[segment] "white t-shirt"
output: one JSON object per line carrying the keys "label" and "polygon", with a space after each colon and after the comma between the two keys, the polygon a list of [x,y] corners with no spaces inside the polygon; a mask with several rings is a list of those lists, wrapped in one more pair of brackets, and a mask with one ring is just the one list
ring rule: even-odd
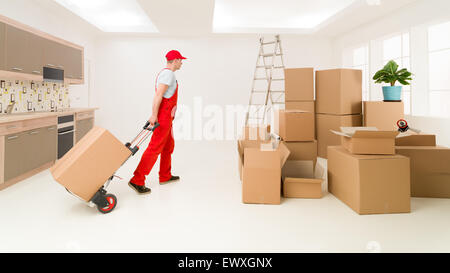
{"label": "white t-shirt", "polygon": [[177,81],[174,72],[168,69],[163,69],[165,70],[161,71],[157,79],[157,86],[159,86],[159,84],[163,84],[169,86],[163,96],[165,98],[171,98],[174,94],[176,90],[177,86]]}

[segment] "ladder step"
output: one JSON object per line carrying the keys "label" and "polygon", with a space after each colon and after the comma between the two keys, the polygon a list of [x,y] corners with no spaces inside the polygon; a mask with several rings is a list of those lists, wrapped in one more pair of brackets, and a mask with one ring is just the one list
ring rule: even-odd
{"label": "ladder step", "polygon": [[254,80],[267,80],[267,78],[254,78]]}
{"label": "ladder step", "polygon": [[280,53],[275,54],[271,53],[267,53],[269,54],[262,54],[259,56],[265,57],[280,56],[282,56],[282,54]]}
{"label": "ladder step", "polygon": [[267,45],[274,44],[278,41],[273,41],[269,42],[263,42],[262,45]]}
{"label": "ladder step", "polygon": [[[273,67],[269,65],[265,65],[267,66],[257,66],[257,68],[264,68],[269,69]],[[272,68],[277,69],[284,69],[284,66],[275,66]]]}
{"label": "ladder step", "polygon": [[272,79],[272,81],[283,81],[286,79],[280,78],[281,79],[277,78],[276,79]]}

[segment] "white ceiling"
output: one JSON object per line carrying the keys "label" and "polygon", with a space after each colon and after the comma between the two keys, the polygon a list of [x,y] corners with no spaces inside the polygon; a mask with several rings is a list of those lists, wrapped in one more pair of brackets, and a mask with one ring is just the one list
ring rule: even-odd
{"label": "white ceiling", "polygon": [[[246,33],[259,34],[266,33],[289,34],[308,34],[331,37],[339,35],[384,16],[388,16],[394,11],[414,2],[424,0],[380,0],[380,5],[369,5],[367,1],[371,2],[375,0],[269,0],[211,0],[137,0],[158,30],[159,34],[148,34],[152,35],[175,36],[212,35],[238,33]],[[216,3],[218,8],[226,10],[221,16],[229,16],[230,20],[217,21],[214,16]],[[43,4],[50,1],[41,1]],[[61,5],[59,8],[64,9]]]}

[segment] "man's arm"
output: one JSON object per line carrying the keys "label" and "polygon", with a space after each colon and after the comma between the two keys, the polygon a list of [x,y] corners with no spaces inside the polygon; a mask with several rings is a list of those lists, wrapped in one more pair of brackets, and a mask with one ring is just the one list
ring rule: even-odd
{"label": "man's arm", "polygon": [[152,127],[153,127],[156,122],[158,121],[157,118],[159,110],[160,105],[164,94],[167,90],[169,86],[164,84],[159,84],[153,101],[152,111],[152,115],[149,120],[150,123]]}

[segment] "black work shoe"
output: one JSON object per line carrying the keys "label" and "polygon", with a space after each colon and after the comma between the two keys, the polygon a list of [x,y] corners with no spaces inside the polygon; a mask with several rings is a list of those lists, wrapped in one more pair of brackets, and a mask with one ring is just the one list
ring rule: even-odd
{"label": "black work shoe", "polygon": [[130,182],[127,184],[139,194],[149,194],[151,193],[151,189],[144,186],[140,186],[135,184],[131,182]]}
{"label": "black work shoe", "polygon": [[173,176],[167,181],[160,181],[160,185],[165,184],[176,181],[180,180],[180,177],[178,176]]}

